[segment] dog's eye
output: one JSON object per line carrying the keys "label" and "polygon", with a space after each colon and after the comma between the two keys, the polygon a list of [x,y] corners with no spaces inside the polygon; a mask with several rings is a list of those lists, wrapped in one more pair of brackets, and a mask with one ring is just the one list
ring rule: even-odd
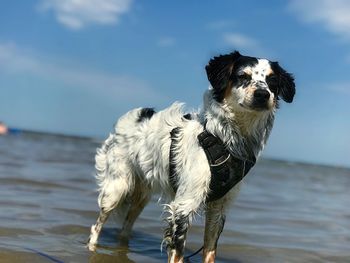
{"label": "dog's eye", "polygon": [[277,76],[274,74],[272,75],[270,75],[266,77],[266,80],[272,82],[278,82]]}
{"label": "dog's eye", "polygon": [[274,75],[267,76],[266,79],[267,82],[273,84],[278,84],[278,80],[277,76],[273,74]]}
{"label": "dog's eye", "polygon": [[271,75],[266,77],[266,81],[270,89],[273,91],[277,90],[278,83],[279,81],[277,76],[273,74],[274,75]]}
{"label": "dog's eye", "polygon": [[248,74],[244,72],[238,74],[238,78],[242,80],[250,80],[251,79],[251,75]]}

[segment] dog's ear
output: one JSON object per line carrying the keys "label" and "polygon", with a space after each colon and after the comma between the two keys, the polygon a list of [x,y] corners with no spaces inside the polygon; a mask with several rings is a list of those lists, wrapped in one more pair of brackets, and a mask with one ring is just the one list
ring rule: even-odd
{"label": "dog's ear", "polygon": [[237,51],[234,52],[227,55],[222,55],[214,58],[210,60],[207,66],[205,67],[208,79],[214,91],[214,96],[219,102],[222,101],[225,91],[229,83],[230,75],[231,75],[234,63],[242,55]]}
{"label": "dog's ear", "polygon": [[278,96],[279,96],[285,101],[288,103],[292,102],[296,91],[295,88],[295,84],[293,75],[289,73],[281,67],[278,63],[279,62],[271,62],[271,67],[276,76],[276,81],[275,85],[277,85]]}

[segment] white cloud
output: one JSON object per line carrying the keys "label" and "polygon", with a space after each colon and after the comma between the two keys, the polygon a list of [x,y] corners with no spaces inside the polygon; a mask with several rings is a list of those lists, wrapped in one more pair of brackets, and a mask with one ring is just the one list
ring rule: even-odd
{"label": "white cloud", "polygon": [[129,11],[132,0],[41,0],[41,1],[38,7],[40,11],[45,12],[52,10],[55,14],[56,18],[60,23],[69,28],[74,30],[78,30],[91,24],[100,24],[105,25],[118,23],[120,16]]}
{"label": "white cloud", "polygon": [[350,39],[350,1],[346,0],[290,0],[289,9],[304,21],[310,23],[319,23],[323,25],[328,31],[337,35],[343,38]]}
{"label": "white cloud", "polygon": [[161,37],[157,42],[157,46],[162,47],[167,47],[174,46],[176,42],[175,38],[171,37]]}
{"label": "white cloud", "polygon": [[236,48],[245,49],[259,49],[259,43],[254,39],[250,37],[237,33],[225,33],[223,36],[223,38],[226,44],[233,46]]}
{"label": "white cloud", "polygon": [[0,68],[1,72],[15,75],[24,73],[36,76],[43,79],[49,79],[57,81],[59,83],[67,84],[84,93],[91,93],[95,95],[120,101],[140,101],[149,100],[153,102],[161,101],[165,99],[163,95],[150,88],[144,81],[127,75],[116,75],[109,73],[105,73],[79,65],[69,60],[62,61],[62,59],[50,58],[24,50],[12,43],[0,43]]}

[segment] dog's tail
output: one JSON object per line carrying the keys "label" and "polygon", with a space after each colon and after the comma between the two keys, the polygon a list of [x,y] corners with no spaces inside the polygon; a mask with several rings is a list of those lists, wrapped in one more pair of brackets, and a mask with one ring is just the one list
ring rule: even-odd
{"label": "dog's tail", "polygon": [[132,131],[136,132],[135,125],[139,124],[138,120],[140,116],[141,109],[136,109],[127,113],[119,119],[119,120],[115,125],[115,131],[109,135],[100,148],[98,148],[95,158],[96,179],[99,190],[98,204],[102,208],[106,210],[112,209],[122,204],[125,197],[133,188],[134,182],[134,178],[132,169],[129,164],[129,160],[128,149],[125,142],[129,140],[133,136]]}
{"label": "dog's tail", "polygon": [[125,164],[125,160],[118,153],[118,148],[115,134],[110,134],[101,147],[102,148],[97,149],[95,169],[96,167],[96,178],[99,189],[98,205],[102,209],[106,211],[112,210],[116,207],[121,205],[125,197],[132,188],[134,179],[130,170]]}
{"label": "dog's tail", "polygon": [[95,177],[100,190],[102,188],[108,171],[108,162],[107,158],[108,152],[113,146],[115,143],[115,138],[114,134],[110,134],[109,136],[104,142],[101,147],[97,149],[97,152],[95,158],[95,165],[96,173]]}
{"label": "dog's tail", "polygon": [[[109,134],[108,138],[104,141],[101,147],[97,149],[97,152],[95,158],[96,177],[97,183],[100,189],[101,190],[108,179],[114,179],[108,177],[115,177],[118,169],[116,166],[118,157],[119,157],[123,154],[118,153],[118,144],[123,144],[124,140],[128,140],[127,136],[131,135],[133,134],[129,134],[134,130],[135,124],[137,124],[137,120],[140,116],[142,109],[138,108],[128,112],[124,115],[115,123],[114,128],[114,132]],[[119,136],[117,139],[117,133]]]}

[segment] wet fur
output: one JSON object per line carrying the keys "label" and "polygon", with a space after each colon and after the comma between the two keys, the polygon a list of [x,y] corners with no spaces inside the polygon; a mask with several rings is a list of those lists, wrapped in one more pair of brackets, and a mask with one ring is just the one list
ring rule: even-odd
{"label": "wet fur", "polygon": [[[109,136],[97,152],[96,159],[97,181],[99,188],[98,202],[100,209],[100,215],[95,225],[91,226],[91,234],[88,244],[89,250],[95,250],[99,233],[112,210],[126,209],[126,218],[122,227],[120,239],[127,242],[134,222],[149,200],[152,193],[160,191],[165,200],[169,200],[164,207],[164,218],[167,223],[164,233],[163,243],[168,250],[168,262],[182,262],[187,231],[193,217],[199,211],[204,209],[206,214],[203,257],[205,262],[214,262],[215,258],[217,242],[225,222],[225,211],[238,192],[240,183],[227,194],[217,201],[206,203],[211,178],[211,174],[206,155],[198,143],[197,137],[203,130],[205,124],[208,131],[222,140],[233,155],[245,158],[252,156],[258,157],[263,149],[271,131],[279,98],[291,103],[295,92],[294,78],[277,64],[279,63],[245,56],[235,52],[230,54],[213,58],[206,67],[210,88],[205,92],[203,109],[199,112],[193,112],[185,118],[182,104],[176,102],[168,108],[157,113],[152,109],[135,109],[122,116],[115,126],[115,130]],[[174,149],[174,165],[177,176],[177,191],[175,194],[169,183],[169,154],[171,141],[170,132],[177,127],[176,142]],[[257,101],[255,90],[264,88],[271,95],[266,102]],[[241,77],[243,71],[252,74]]]}

